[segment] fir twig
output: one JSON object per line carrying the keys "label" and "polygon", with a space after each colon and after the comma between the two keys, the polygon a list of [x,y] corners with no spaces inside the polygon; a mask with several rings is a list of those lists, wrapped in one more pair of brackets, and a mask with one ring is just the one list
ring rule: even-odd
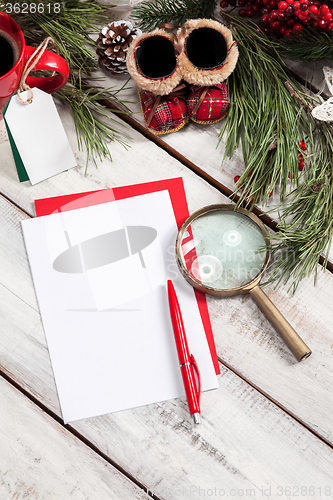
{"label": "fir twig", "polygon": [[293,32],[289,37],[283,37],[277,41],[278,45],[278,49],[281,55],[290,59],[300,61],[316,61],[328,58],[333,58],[333,40],[332,35],[327,33],[322,30],[318,31],[311,28],[308,28],[302,31]]}
{"label": "fir twig", "polygon": [[[111,158],[108,146],[110,142],[117,141],[126,147],[130,137],[124,132],[119,130],[119,121],[116,127],[114,114],[97,101],[107,99],[117,103],[123,112],[130,113],[125,102],[119,100],[118,95],[123,88],[118,89],[114,88],[104,89],[89,86],[83,83],[82,78],[92,75],[98,67],[93,41],[90,37],[92,33],[97,32],[96,25],[103,23],[106,19],[105,13],[106,8],[98,4],[93,0],[80,1],[76,0],[48,0],[48,9],[43,13],[11,13],[11,15],[18,23],[22,27],[27,44],[38,46],[47,36],[51,36],[55,42],[60,55],[64,57],[69,66],[70,74],[68,83],[54,95],[72,108],[79,148],[82,149],[85,145],[87,152],[87,163],[90,156],[96,164],[105,157]],[[0,11],[6,11],[6,5],[0,3]],[[54,13],[55,4],[60,5],[60,10]]]}
{"label": "fir twig", "polygon": [[[313,273],[316,282],[318,259],[324,254],[323,268],[326,268],[328,256],[332,244],[333,232],[333,174],[332,170],[333,148],[333,127],[330,123],[316,121],[312,118],[314,131],[314,148],[312,152],[312,159],[303,181],[299,188],[292,193],[287,207],[281,211],[280,218],[279,231],[272,237],[272,248],[274,256],[274,271],[269,281],[285,282],[292,280],[290,287],[294,293],[299,283],[305,276],[309,276]],[[289,87],[293,95],[304,107],[311,109],[315,103],[308,95],[306,99],[301,98],[295,90]]]}
{"label": "fir twig", "polygon": [[183,25],[188,19],[205,18],[209,18],[213,15],[215,8],[215,0],[154,0],[154,2],[146,0],[132,10],[131,17],[143,31],[149,31],[155,28],[159,27],[160,23],[169,23],[177,25]]}
{"label": "fir twig", "polygon": [[[82,150],[84,145],[87,152],[87,156],[86,169],[90,155],[97,167],[97,158],[101,161],[107,157],[112,160],[111,153],[108,147],[108,143],[116,141],[127,149],[128,145],[126,141],[130,141],[131,138],[124,132],[118,131],[121,126],[125,127],[125,124],[116,120],[113,114],[104,106],[100,103],[105,99],[114,101],[124,109],[126,103],[117,99],[117,94],[123,90],[126,84],[119,89],[111,88],[106,89],[95,86],[88,85],[85,81],[82,81],[80,74],[77,76],[71,73],[68,83],[61,89],[55,93],[56,97],[61,101],[67,103],[71,106],[74,118],[75,125],[79,149]],[[129,109],[125,108],[126,113],[130,113]]]}
{"label": "fir twig", "polygon": [[301,88],[292,78],[278,54],[276,46],[254,23],[243,21],[233,16],[225,15],[231,23],[231,29],[236,40],[243,40],[238,45],[240,54],[235,70],[228,80],[229,96],[232,105],[220,134],[220,141],[227,130],[224,158],[232,157],[237,146],[241,143],[245,166],[245,170],[237,184],[237,190],[240,196],[240,203],[247,200],[250,207],[255,203],[266,204],[270,194],[280,187],[280,200],[283,201],[291,185],[298,185],[298,157],[302,152],[300,148],[300,141],[307,137],[307,142],[311,143],[312,133],[307,116],[285,87],[285,80],[291,80],[300,94],[303,94]]}
{"label": "fir twig", "polygon": [[[269,281],[291,281],[291,289],[295,291],[300,281],[313,272],[316,280],[316,271],[320,256],[325,254],[323,269],[327,264],[327,256],[332,243],[333,231],[333,124],[315,120],[310,112],[317,103],[317,98],[308,95],[292,77],[281,60],[277,43],[268,39],[257,26],[228,15],[235,39],[247,38],[247,43],[239,43],[240,56],[235,70],[228,82],[230,100],[233,104],[220,135],[226,134],[225,156],[232,156],[237,146],[242,145],[245,166],[245,170],[239,181],[240,201],[247,200],[251,207],[256,201],[266,205],[270,191],[280,188],[280,201],[287,202],[287,206],[278,207],[280,221],[277,234],[272,238],[273,263],[271,268],[273,272]],[[299,141],[305,139],[307,144],[307,153],[304,170],[299,181],[298,157],[302,152]],[[295,188],[286,200],[290,186]]]}

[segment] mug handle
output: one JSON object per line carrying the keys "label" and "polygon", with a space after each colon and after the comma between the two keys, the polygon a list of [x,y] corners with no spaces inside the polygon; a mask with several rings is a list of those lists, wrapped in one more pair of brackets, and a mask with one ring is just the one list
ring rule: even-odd
{"label": "mug handle", "polygon": [[[57,91],[67,83],[69,75],[69,68],[67,62],[62,57],[51,51],[45,50],[35,67],[34,70],[44,70],[57,71],[56,75],[48,77],[39,77],[27,76],[26,82],[31,88],[36,87],[48,93],[51,93]],[[27,46],[25,48],[25,56],[26,60],[33,54],[36,49],[35,47]]]}
{"label": "mug handle", "polygon": [[259,307],[280,334],[298,360],[301,361],[310,356],[311,351],[284,317],[259,286],[260,285],[255,285],[249,292]]}

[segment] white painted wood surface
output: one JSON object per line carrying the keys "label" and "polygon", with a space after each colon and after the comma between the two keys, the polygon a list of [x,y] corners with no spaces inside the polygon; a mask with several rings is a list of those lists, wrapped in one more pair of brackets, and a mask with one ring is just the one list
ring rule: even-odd
{"label": "white painted wood surface", "polygon": [[[120,498],[197,499],[214,497],[290,499],[294,497],[328,499],[333,497],[333,356],[333,323],[331,309],[333,294],[333,275],[319,273],[318,286],[314,288],[311,278],[304,280],[294,297],[289,296],[284,287],[265,287],[266,292],[314,352],[308,360],[298,363],[249,296],[220,299],[207,298],[222,372],[219,378],[219,389],[204,394],[202,400],[203,424],[194,427],[189,417],[186,401],[182,399],[80,421],[69,426],[62,425],[58,398],[21,232],[20,220],[34,215],[33,199],[179,176],[183,176],[190,212],[204,205],[227,201],[225,197],[163,150],[129,127],[132,142],[128,152],[115,143],[110,146],[114,162],[106,160],[96,169],[91,160],[85,177],[85,154],[78,151],[72,118],[67,110],[59,106],[61,116],[78,161],[78,167],[32,187],[29,183],[19,183],[8,143],[0,146],[0,266],[0,448],[0,500],[28,498],[35,499],[71,498],[86,499]],[[225,169],[220,169],[221,150],[216,150],[217,128],[192,125],[166,138],[172,146],[205,170],[209,164],[210,173],[227,186],[242,164],[241,156],[236,156]]]}
{"label": "white painted wood surface", "polygon": [[39,500],[45,499],[60,500],[66,499],[89,500],[97,499],[124,498],[143,499],[142,490],[105,460],[93,451],[79,439],[34,404],[4,379],[0,377],[0,440],[1,444],[0,465],[0,499],[5,500],[13,499],[18,500],[28,499]]}

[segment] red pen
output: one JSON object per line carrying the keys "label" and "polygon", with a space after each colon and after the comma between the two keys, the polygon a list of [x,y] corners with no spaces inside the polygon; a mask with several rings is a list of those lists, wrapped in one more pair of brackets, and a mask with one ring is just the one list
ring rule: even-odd
{"label": "red pen", "polygon": [[[186,337],[183,321],[179,304],[175,290],[172,281],[168,280],[167,284],[168,290],[169,305],[171,318],[175,339],[181,371],[187,399],[190,412],[196,425],[200,423],[200,405],[201,385],[200,374],[194,357],[190,354]],[[194,372],[195,369],[198,379],[198,389],[197,387]]]}

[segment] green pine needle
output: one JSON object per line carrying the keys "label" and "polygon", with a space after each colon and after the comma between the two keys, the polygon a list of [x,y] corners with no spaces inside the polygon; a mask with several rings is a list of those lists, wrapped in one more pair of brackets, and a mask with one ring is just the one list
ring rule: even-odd
{"label": "green pine needle", "polygon": [[116,89],[112,87],[107,89],[89,85],[78,76],[71,74],[68,83],[54,95],[61,101],[69,104],[72,109],[77,136],[78,144],[80,151],[84,146],[87,153],[86,168],[88,164],[89,157],[91,157],[97,167],[97,159],[101,161],[106,158],[112,159],[108,144],[115,141],[119,143],[127,149],[128,143],[131,139],[125,132],[119,132],[119,127],[127,127],[124,123],[116,120],[115,115],[109,112],[108,108],[102,105],[100,101],[107,100],[111,100],[129,114],[131,113],[123,101],[118,100],[117,94],[125,89],[127,82],[120,88]]}
{"label": "green pine needle", "polygon": [[[239,44],[239,58],[235,71],[228,79],[229,95],[232,104],[220,135],[225,141],[225,156],[231,157],[238,145],[242,146],[245,170],[237,184],[241,202],[247,203],[250,209],[254,203],[266,204],[270,193],[279,188],[281,205],[273,209],[279,212],[279,230],[272,238],[273,263],[271,267],[272,275],[269,281],[291,282],[290,287],[294,293],[302,278],[314,274],[315,279],[320,256],[325,254],[323,269],[327,264],[327,254],[332,244],[333,230],[333,125],[315,120],[310,112],[313,107],[318,104],[318,100],[304,92],[300,85],[291,76],[280,58],[278,42],[269,40],[254,23],[246,22],[233,16],[226,15],[236,40],[247,39]],[[304,155],[305,167],[301,174],[298,170],[299,155]],[[300,140],[305,140],[307,147],[306,155],[300,148]],[[290,187],[294,190],[287,198]]]}
{"label": "green pine needle", "polygon": [[270,41],[267,37],[254,23],[246,22],[232,16],[228,15],[235,40],[239,40],[239,58],[235,70],[228,80],[229,99],[233,103],[220,134],[220,142],[227,130],[224,158],[232,157],[239,143],[242,147],[245,170],[237,184],[237,190],[240,196],[240,203],[247,200],[250,206],[256,203],[266,204],[271,193],[280,187],[280,198],[283,202],[290,185],[298,185],[298,157],[302,152],[300,148],[300,141],[307,137],[307,142],[311,142],[312,133],[308,118],[299,105],[291,96],[285,85],[286,80],[292,80],[298,91],[302,93],[300,86],[293,80],[277,52],[275,43]]}
{"label": "green pine needle", "polygon": [[[25,14],[12,12],[10,14],[22,28],[27,44],[37,46],[48,36],[53,38],[60,54],[68,62],[70,73],[68,83],[61,89],[54,94],[56,98],[70,106],[73,113],[79,149],[87,148],[87,165],[90,156],[96,164],[105,157],[112,158],[107,144],[116,141],[127,147],[127,143],[130,139],[126,132],[119,132],[119,122],[115,120],[114,112],[110,112],[107,108],[101,105],[99,101],[105,99],[113,101],[126,113],[130,113],[125,101],[119,101],[118,94],[123,88],[102,89],[84,84],[82,79],[90,77],[98,67],[95,49],[95,44],[90,37],[93,32],[98,33],[96,26],[108,21],[105,15],[106,8],[96,3],[96,0],[87,0],[83,1],[75,0],[48,0],[45,9],[45,13],[30,13]],[[60,12],[54,13],[54,4],[60,4]],[[6,12],[6,4],[0,4],[0,10]]]}
{"label": "green pine needle", "polygon": [[323,59],[329,59],[333,58],[333,41],[332,34],[327,33],[322,30],[319,31],[311,28],[307,28],[302,31],[298,31],[287,37],[284,37],[278,40],[278,49],[281,55],[290,59],[300,61],[317,61]]}
{"label": "green pine needle", "polygon": [[146,0],[132,10],[131,17],[143,31],[149,31],[159,27],[160,23],[169,23],[177,25],[183,25],[188,19],[209,18],[213,15],[215,8],[215,0],[154,0],[154,2]]}

